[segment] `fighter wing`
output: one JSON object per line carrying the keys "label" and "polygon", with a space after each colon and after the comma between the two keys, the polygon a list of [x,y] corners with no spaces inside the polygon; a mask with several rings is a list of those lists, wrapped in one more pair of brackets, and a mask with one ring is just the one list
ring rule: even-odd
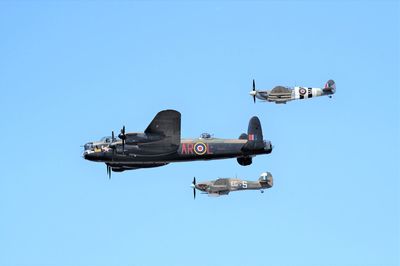
{"label": "fighter wing", "polygon": [[209,188],[209,193],[212,194],[226,195],[227,194],[230,192],[230,179],[228,178],[220,178],[216,180],[215,180],[211,186]]}
{"label": "fighter wing", "polygon": [[216,180],[215,180],[213,184],[213,186],[220,187],[229,187],[229,178],[220,178]]}

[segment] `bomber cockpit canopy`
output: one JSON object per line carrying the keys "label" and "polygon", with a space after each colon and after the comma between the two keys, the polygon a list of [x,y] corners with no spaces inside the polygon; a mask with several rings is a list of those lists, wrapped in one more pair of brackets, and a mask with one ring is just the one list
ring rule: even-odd
{"label": "bomber cockpit canopy", "polygon": [[101,137],[100,142],[107,143],[111,143],[112,141],[112,137],[111,136],[107,136],[102,138]]}

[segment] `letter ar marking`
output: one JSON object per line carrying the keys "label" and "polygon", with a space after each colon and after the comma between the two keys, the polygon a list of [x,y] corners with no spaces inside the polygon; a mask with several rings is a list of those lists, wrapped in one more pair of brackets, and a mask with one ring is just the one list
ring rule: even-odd
{"label": "letter ar marking", "polygon": [[193,154],[194,152],[194,144],[193,143],[189,143],[187,149],[188,147],[188,153]]}
{"label": "letter ar marking", "polygon": [[187,154],[187,148],[185,143],[182,143],[182,149],[181,153],[183,154]]}

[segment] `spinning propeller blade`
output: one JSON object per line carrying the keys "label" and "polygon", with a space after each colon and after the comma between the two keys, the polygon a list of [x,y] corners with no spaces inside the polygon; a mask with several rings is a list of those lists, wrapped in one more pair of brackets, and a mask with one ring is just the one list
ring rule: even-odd
{"label": "spinning propeller blade", "polygon": [[122,127],[124,128],[122,128],[118,137],[122,140],[122,151],[124,154],[124,149],[126,137],[125,132],[125,126]]}
{"label": "spinning propeller blade", "polygon": [[108,164],[107,167],[107,174],[109,178],[110,180],[111,178],[111,168]]}
{"label": "spinning propeller blade", "polygon": [[253,94],[253,98],[254,104],[256,101],[256,97],[255,96],[256,94],[255,81],[253,78],[253,84],[252,88]]}
{"label": "spinning propeller blade", "polygon": [[193,194],[195,200],[196,197],[196,179],[195,176],[192,183],[193,189]]}

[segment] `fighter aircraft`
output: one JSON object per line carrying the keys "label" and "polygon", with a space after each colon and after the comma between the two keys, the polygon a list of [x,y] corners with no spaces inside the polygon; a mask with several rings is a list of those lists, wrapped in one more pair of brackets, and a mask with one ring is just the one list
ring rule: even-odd
{"label": "fighter aircraft", "polygon": [[200,138],[190,139],[181,139],[181,115],[178,111],[172,110],[165,110],[158,113],[143,133],[125,133],[125,125],[116,139],[113,131],[111,137],[104,137],[100,141],[85,143],[84,148],[83,157],[88,160],[98,162],[104,162],[107,166],[107,173],[110,178],[111,171],[118,172],[142,168],[147,168],[163,166],[173,162],[237,158],[238,163],[243,166],[250,165],[254,156],[264,154],[268,154],[272,152],[272,145],[270,141],[263,140],[262,128],[258,117],[252,117],[249,122],[248,128],[248,132],[240,135],[239,139],[221,139],[212,137],[209,133],[203,133]]}
{"label": "fighter aircraft", "polygon": [[228,195],[230,191],[253,190],[261,190],[261,193],[263,193],[265,189],[271,188],[273,185],[273,178],[270,172],[265,172],[260,175],[259,181],[249,181],[243,180],[236,178],[220,178],[216,180],[211,181],[207,181],[199,183],[196,183],[196,178],[193,179],[191,186],[193,189],[193,193],[194,199],[196,196],[196,189],[202,191],[202,193],[207,194],[210,196],[215,196]]}
{"label": "fighter aircraft", "polygon": [[256,90],[255,82],[253,79],[253,88],[250,94],[253,98],[254,104],[257,98],[264,101],[270,102],[274,102],[277,104],[285,104],[289,101],[301,99],[307,99],[315,97],[323,96],[327,96],[332,97],[336,90],[336,86],[333,80],[328,80],[323,88],[299,87],[297,86],[293,88],[281,86],[277,86],[270,90]]}

